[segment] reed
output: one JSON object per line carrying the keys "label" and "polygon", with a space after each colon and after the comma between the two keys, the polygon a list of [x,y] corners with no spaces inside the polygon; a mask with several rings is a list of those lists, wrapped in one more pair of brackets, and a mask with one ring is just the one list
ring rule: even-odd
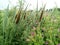
{"label": "reed", "polygon": [[60,14],[59,16],[60,12],[59,10],[58,12],[58,10],[54,8],[54,9],[51,10],[53,11],[47,11],[45,10],[46,4],[42,7],[42,10],[38,10],[38,3],[37,1],[37,6],[36,11],[34,10],[30,11],[32,10],[27,10],[28,6],[28,4],[25,9],[24,7],[24,3],[26,3],[22,0],[19,0],[19,6],[18,10],[17,7],[13,7],[13,8],[9,10],[9,4],[7,8],[8,9],[6,9],[1,12],[0,13],[0,45],[59,45],[60,43]]}

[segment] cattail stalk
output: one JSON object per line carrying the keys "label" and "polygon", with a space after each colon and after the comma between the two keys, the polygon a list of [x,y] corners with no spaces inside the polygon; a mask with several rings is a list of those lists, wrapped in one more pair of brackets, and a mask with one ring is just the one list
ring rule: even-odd
{"label": "cattail stalk", "polygon": [[39,21],[40,22],[41,22],[43,15],[45,8],[46,4],[45,4],[42,10],[41,15]]}
{"label": "cattail stalk", "polygon": [[18,11],[18,12],[15,17],[15,19],[16,25],[18,23],[20,19],[21,11]]}
{"label": "cattail stalk", "polygon": [[26,18],[26,14],[25,12],[24,19]]}
{"label": "cattail stalk", "polygon": [[28,5],[27,5],[24,11],[24,20],[26,17],[26,12]]}

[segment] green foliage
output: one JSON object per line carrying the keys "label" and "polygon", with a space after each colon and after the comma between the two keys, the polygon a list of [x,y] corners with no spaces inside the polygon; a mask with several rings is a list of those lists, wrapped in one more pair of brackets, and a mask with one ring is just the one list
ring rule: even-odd
{"label": "green foliage", "polygon": [[46,44],[51,45],[58,45],[60,42],[60,14],[58,10],[54,8],[53,10],[47,13],[46,10],[42,18],[41,22],[39,22],[39,18],[41,13],[40,14],[41,9],[39,12],[37,8],[36,12],[35,10],[29,11],[27,11],[27,6],[24,11],[23,9],[24,5],[24,4],[22,0],[19,0],[19,11],[21,11],[19,23],[17,25],[15,22],[15,18],[17,10],[18,11],[16,7],[13,7],[13,8],[9,10],[9,4],[7,8],[8,9],[3,10],[5,11],[0,11],[0,45],[48,45]]}

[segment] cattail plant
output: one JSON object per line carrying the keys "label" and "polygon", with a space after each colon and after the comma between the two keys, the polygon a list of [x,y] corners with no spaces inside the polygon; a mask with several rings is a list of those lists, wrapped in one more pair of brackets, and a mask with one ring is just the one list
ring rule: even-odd
{"label": "cattail plant", "polygon": [[24,11],[24,19],[26,19],[26,12],[28,5],[27,5]]}
{"label": "cattail plant", "polygon": [[16,25],[18,23],[20,19],[21,11],[19,10],[15,17],[15,19]]}
{"label": "cattail plant", "polygon": [[45,4],[43,8],[42,9],[40,17],[39,22],[41,22],[44,12],[46,4]]}
{"label": "cattail plant", "polygon": [[22,0],[18,0],[19,2],[19,10],[15,17],[15,19],[16,25],[19,21],[21,16],[22,10],[24,6],[24,4]]}
{"label": "cattail plant", "polygon": [[[34,10],[27,10],[28,4],[25,9],[24,7],[24,3],[26,3],[21,0],[19,0],[19,9],[17,13],[16,12],[16,8],[9,9],[9,5],[7,8],[7,9],[2,11],[3,13],[0,12],[0,45],[60,45],[60,14],[59,16],[60,12],[59,11],[55,9],[51,11],[47,11],[48,16],[45,16],[46,14],[45,15],[46,11],[45,12],[46,3],[42,8],[42,9],[43,10],[38,10],[38,0],[37,1],[37,6],[36,11]],[[56,23],[51,22],[50,19],[54,19],[53,22],[55,20]],[[39,12],[41,11],[41,13]],[[20,20],[20,24],[19,22]],[[59,13],[56,13],[57,12]]]}

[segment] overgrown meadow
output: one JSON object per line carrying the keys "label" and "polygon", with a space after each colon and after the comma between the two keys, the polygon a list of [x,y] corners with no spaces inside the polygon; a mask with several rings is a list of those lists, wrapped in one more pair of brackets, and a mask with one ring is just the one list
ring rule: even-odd
{"label": "overgrown meadow", "polygon": [[25,9],[22,8],[24,8],[24,4],[22,0],[20,0],[19,3],[19,7],[17,10],[17,7],[12,7],[14,8],[9,9],[9,4],[5,10],[0,10],[0,45],[60,45],[60,10],[57,8],[53,8],[53,9],[49,11],[50,10],[45,10],[45,4],[39,11],[37,6],[36,10],[27,10],[28,6],[27,5]]}

